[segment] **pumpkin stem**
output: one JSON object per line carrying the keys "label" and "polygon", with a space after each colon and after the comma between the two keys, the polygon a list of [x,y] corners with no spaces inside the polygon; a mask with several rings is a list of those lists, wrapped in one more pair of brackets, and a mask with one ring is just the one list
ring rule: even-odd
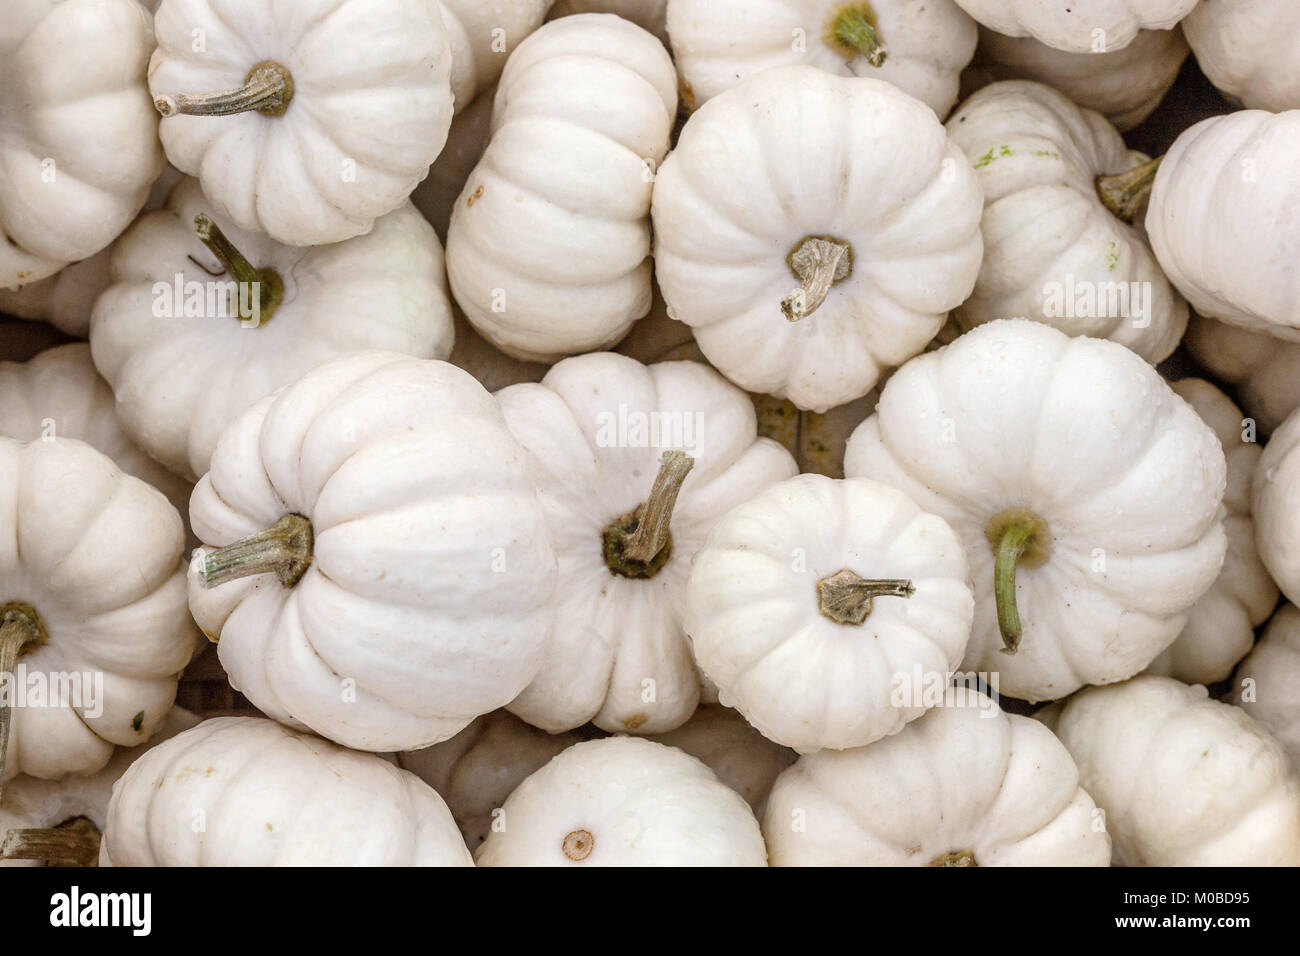
{"label": "pumpkin stem", "polygon": [[274,572],[285,587],[294,587],[311,565],[313,549],[313,530],[310,521],[302,515],[290,513],[285,515],[272,527],[207,554],[204,561],[203,582],[204,588],[212,588],[240,578]]}
{"label": "pumpkin stem", "polygon": [[801,286],[781,301],[781,309],[787,320],[794,322],[813,313],[822,305],[832,286],[850,275],[852,268],[852,250],[848,243],[829,237],[811,237],[804,238],[788,256],[787,261],[796,278],[800,280]]}
{"label": "pumpkin stem", "polygon": [[940,855],[930,862],[927,866],[934,867],[979,867],[972,850],[965,850],[961,851],[954,851]]}
{"label": "pumpkin stem", "polygon": [[0,845],[0,859],[42,861],[48,866],[97,867],[102,834],[92,821],[84,817],[77,817],[51,828],[10,829]]}
{"label": "pumpkin stem", "polygon": [[1096,190],[1103,203],[1114,215],[1127,222],[1131,222],[1137,214],[1138,209],[1150,192],[1163,157],[1161,156],[1141,164],[1123,173],[1097,176],[1095,183]]}
{"label": "pumpkin stem", "polygon": [[606,565],[612,573],[631,578],[653,578],[667,561],[671,553],[670,521],[683,482],[693,467],[694,459],[681,451],[669,451],[664,453],[649,496],[634,512],[621,516],[602,531],[602,543]]}
{"label": "pumpkin stem", "polygon": [[887,53],[882,44],[874,22],[874,16],[869,5],[862,3],[847,5],[837,12],[832,19],[826,33],[826,43],[837,48],[849,60],[862,55],[872,67],[881,67],[887,59]]}
{"label": "pumpkin stem", "polygon": [[994,517],[986,528],[986,537],[995,554],[994,589],[998,621],[1004,644],[1003,653],[1013,654],[1017,651],[1022,634],[1022,627],[1016,600],[1016,566],[1035,567],[1045,562],[1050,552],[1050,534],[1045,521],[1026,509],[1014,508],[1005,510]]}
{"label": "pumpkin stem", "polygon": [[18,695],[17,678],[14,671],[18,658],[23,654],[47,642],[48,637],[41,619],[32,606],[21,602],[11,602],[0,606],[0,692],[0,759],[0,799],[2,799],[10,731],[12,705]]}
{"label": "pumpkin stem", "polygon": [[846,568],[818,581],[816,585],[819,599],[819,610],[823,615],[839,624],[848,625],[861,625],[872,612],[874,598],[884,596],[908,598],[916,592],[910,580],[890,579],[865,579],[853,571]]}
{"label": "pumpkin stem", "polygon": [[296,90],[289,69],[272,61],[265,61],[254,66],[247,75],[243,86],[237,89],[219,93],[160,95],[153,101],[157,110],[164,118],[180,114],[199,116],[224,116],[253,111],[269,116],[281,116],[286,112]]}
{"label": "pumpkin stem", "polygon": [[197,236],[222,264],[226,272],[240,285],[253,290],[258,297],[259,308],[256,324],[260,326],[270,319],[283,300],[285,291],[284,283],[276,270],[269,268],[259,269],[253,266],[210,217],[199,213],[194,219]]}

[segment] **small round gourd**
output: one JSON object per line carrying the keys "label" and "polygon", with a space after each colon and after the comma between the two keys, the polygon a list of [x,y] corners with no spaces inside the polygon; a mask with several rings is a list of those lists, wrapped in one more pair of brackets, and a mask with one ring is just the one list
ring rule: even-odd
{"label": "small round gourd", "polygon": [[1234,700],[1244,710],[1263,725],[1285,749],[1294,767],[1300,770],[1300,701],[1294,691],[1300,678],[1300,609],[1289,603],[1283,603],[1269,621],[1261,639],[1239,665],[1233,679]]}
{"label": "small round gourd", "polygon": [[1071,0],[1064,2],[1037,0],[956,0],[959,6],[985,27],[1012,37],[1030,36],[1049,46],[1070,52],[1099,54],[1118,50],[1131,44],[1141,30],[1168,30],[1174,28],[1196,5],[1199,0]]}
{"label": "small round gourd", "polygon": [[479,866],[765,866],[767,854],[758,824],[745,800],[724,784],[701,761],[672,747],[632,737],[612,737],[573,745],[522,782],[503,804],[504,827],[491,833],[475,855]]}
{"label": "small round gourd", "polygon": [[962,543],[942,519],[921,511],[904,493],[865,479],[838,480],[806,474],[775,484],[727,513],[715,525],[693,561],[686,594],[686,626],[698,664],[717,687],[720,703],[734,707],[769,739],[803,752],[864,746],[900,730],[927,710],[918,691],[913,699],[895,699],[900,681],[911,681],[913,672],[939,674],[941,681],[961,663],[975,610]]}
{"label": "small round gourd", "polygon": [[1266,438],[1300,405],[1300,342],[1283,341],[1265,332],[1249,330],[1193,314],[1184,341],[1188,353],[1216,378],[1232,386],[1237,400],[1256,425],[1259,437]]}
{"label": "small round gourd", "polygon": [[1182,29],[1202,71],[1225,95],[1249,108],[1278,112],[1300,109],[1300,70],[1296,69],[1295,39],[1300,33],[1300,6],[1289,0],[1201,0],[1182,22]]}

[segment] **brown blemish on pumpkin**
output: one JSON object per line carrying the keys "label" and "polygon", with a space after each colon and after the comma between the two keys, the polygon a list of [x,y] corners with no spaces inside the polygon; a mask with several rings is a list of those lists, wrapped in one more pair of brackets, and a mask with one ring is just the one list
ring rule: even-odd
{"label": "brown blemish on pumpkin", "polygon": [[586,829],[573,830],[565,836],[562,842],[562,851],[567,858],[575,862],[581,862],[589,856],[594,848],[594,836]]}
{"label": "brown blemish on pumpkin", "polygon": [[637,713],[622,721],[625,727],[630,730],[638,729],[648,721],[648,715],[644,713]]}
{"label": "brown blemish on pumpkin", "polygon": [[484,187],[481,183],[472,194],[467,198],[467,207],[472,207],[476,200],[482,197],[484,191]]}

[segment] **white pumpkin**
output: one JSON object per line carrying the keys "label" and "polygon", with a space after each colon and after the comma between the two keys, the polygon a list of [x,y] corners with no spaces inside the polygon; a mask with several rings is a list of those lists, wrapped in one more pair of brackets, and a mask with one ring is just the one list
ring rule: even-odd
{"label": "white pumpkin", "polygon": [[659,743],[679,749],[702,761],[718,776],[719,780],[741,795],[757,814],[761,814],[769,793],[779,773],[795,761],[796,753],[766,738],[733,709],[716,704],[705,704],[686,723],[672,731],[649,738]]}
{"label": "white pumpkin", "polygon": [[1068,753],[1047,728],[1032,719],[1001,712],[995,701],[973,690],[958,689],[968,697],[935,708],[897,734],[866,747],[840,751],[824,750],[804,756],[776,779],[762,824],[773,866],[1106,866],[1110,859],[1110,844],[1103,821],[1088,793],[1080,787],[1079,774]]}
{"label": "white pumpkin", "polygon": [[134,747],[117,749],[110,760],[101,770],[88,776],[72,776],[56,782],[23,775],[6,784],[0,811],[0,866],[80,865],[91,866],[96,864],[114,784],[138,758],[150,748],[200,723],[198,717],[181,707],[171,707],[158,731],[146,742]]}
{"label": "white pumpkin", "polygon": [[973,294],[954,313],[959,324],[966,329],[1000,318],[1023,317],[1044,322],[1072,335],[1088,335],[1120,342],[1153,363],[1170,356],[1184,333],[1188,314],[1187,304],[1170,285],[1138,232],[1107,207],[1099,193],[1099,181],[1116,174],[1137,175],[1149,185],[1150,175],[1141,176],[1146,156],[1129,150],[1115,129],[1099,113],[1078,108],[1060,93],[1038,82],[1014,80],[989,85],[961,104],[946,124],[950,139],[961,147],[976,170],[986,202],[981,223],[985,254]]}
{"label": "white pumpkin", "polygon": [[864,746],[898,731],[927,711],[921,694],[899,696],[916,674],[937,674],[942,681],[960,664],[970,636],[974,605],[962,543],[942,519],[922,512],[903,492],[863,479],[836,480],[817,475],[801,475],[766,489],[720,518],[693,560],[686,595],[686,628],[699,666],[717,686],[720,703],[735,708],[769,739],[803,752]]}
{"label": "white pumpkin", "polygon": [[1123,133],[1135,127],[1151,114],[1174,82],[1190,49],[1180,29],[1141,30],[1129,45],[1104,52],[1069,52],[1050,47],[1031,37],[1012,37],[981,27],[976,62],[996,80],[1024,79],[1050,85],[1081,107],[1100,112]]}
{"label": "white pumpkin", "polygon": [[638,25],[667,44],[668,38],[666,23],[668,0],[557,0],[551,8],[548,18],[553,19],[577,14],[592,13],[607,13],[617,15]]}
{"label": "white pumpkin", "polygon": [[386,751],[421,748],[453,736],[473,719],[512,700],[536,674],[554,613],[555,553],[520,449],[506,430],[496,403],[468,374],[448,364],[371,350],[331,361],[249,409],[222,435],[209,471],[196,487],[190,506],[193,530],[207,545],[191,563],[190,608],[202,629],[216,642],[231,684],[269,717],[361,750]]}
{"label": "white pumpkin", "polygon": [[186,515],[192,486],[147,455],[131,440],[114,410],[113,392],[95,370],[89,347],[84,343],[69,343],[46,350],[25,363],[0,362],[0,435],[23,441],[61,437],[82,440],[113,460],[122,471],[138,478],[162,492],[182,516]]}
{"label": "white pumpkin", "polygon": [[1285,602],[1270,620],[1260,641],[1239,665],[1234,676],[1235,702],[1269,731],[1285,749],[1294,767],[1300,769],[1300,700],[1294,691],[1300,678],[1300,608]]}
{"label": "white pumpkin", "polygon": [[505,65],[509,54],[520,42],[541,25],[552,0],[440,0],[450,46],[451,64],[450,84],[456,112],[460,112],[496,81]]}
{"label": "white pumpkin", "polygon": [[1252,649],[1256,628],[1268,619],[1278,601],[1278,589],[1259,558],[1251,514],[1251,483],[1263,449],[1245,432],[1242,413],[1222,391],[1203,379],[1187,378],[1171,383],[1174,391],[1191,405],[1216,434],[1224,450],[1227,466],[1224,529],[1229,543],[1222,572],[1208,592],[1189,610],[1187,624],[1179,637],[1146,668],[1146,673],[1170,676],[1187,683],[1211,684],[1228,678],[1237,662]]}
{"label": "white pumpkin", "polygon": [[1193,314],[1183,343],[1193,359],[1217,378],[1231,385],[1241,406],[1254,421],[1261,438],[1270,435],[1300,403],[1300,342],[1286,342],[1264,332],[1254,332]]}
{"label": "white pumpkin", "polygon": [[1207,119],[1182,132],[1164,157],[1153,185],[1145,225],[1160,267],[1198,313],[1212,318],[1293,341],[1300,341],[1300,285],[1294,281],[1294,250],[1300,247],[1300,218],[1294,214],[1300,185],[1295,158],[1300,151],[1300,113],[1300,109],[1277,114],[1256,110],[1244,110]]}
{"label": "white pumpkin", "polygon": [[1196,5],[1199,0],[1071,0],[1067,3],[1041,0],[955,0],[967,13],[986,27],[1012,37],[1030,36],[1051,47],[1072,52],[1100,54],[1121,49],[1131,44],[1141,30],[1168,30],[1176,26]]}
{"label": "white pumpkin", "polygon": [[1021,320],[1003,320],[980,326],[946,347],[915,359],[889,379],[875,413],[849,438],[845,474],[872,478],[903,490],[924,510],[944,518],[963,540],[974,583],[976,614],[964,668],[1001,673],[1000,693],[1031,701],[1060,698],[1084,685],[1122,681],[1145,667],[1183,631],[1188,613],[1218,577],[1226,549],[1221,508],[1226,482],[1225,458],[1215,433],[1137,355],[1110,341],[1069,337],[1047,325]]}
{"label": "white pumpkin", "polygon": [[158,130],[169,161],[180,170],[201,180],[204,192],[219,217],[288,245],[334,244],[369,232],[377,219],[402,205],[442,149],[452,117],[451,54],[440,0],[253,0],[231,4],[226,0],[163,0],[154,20],[158,46],[149,65],[149,89],[163,118]]}
{"label": "white pumpkin", "polygon": [[1201,0],[1181,24],[1202,71],[1225,95],[1249,108],[1278,112],[1300,108],[1300,72],[1296,63],[1295,39],[1300,33],[1300,6],[1292,0]]}
{"label": "white pumpkin", "polygon": [[134,0],[7,0],[0,32],[0,140],[5,143],[4,176],[0,183],[0,289],[8,289],[48,277],[69,263],[85,259],[107,246],[135,218],[164,162],[157,140],[158,122],[150,104],[144,74],[155,43],[146,11]]}
{"label": "white pumpkin", "polygon": [[511,56],[498,86],[492,114],[492,139],[458,197],[447,232],[447,268],[454,296],[472,324],[494,345],[517,358],[545,361],[614,345],[649,308],[651,295],[649,209],[655,169],[667,151],[677,103],[675,72],[664,46],[639,27],[609,14],[584,14],[551,21],[526,39]]}
{"label": "white pumpkin", "polygon": [[122,471],[106,456],[74,438],[24,443],[0,436],[0,577],[4,589],[0,612],[0,672],[15,674],[0,725],[0,782],[19,773],[47,779],[95,773],[109,761],[115,746],[136,746],[157,731],[175,698],[177,679],[195,651],[197,635],[186,612],[183,562],[184,533],[180,516],[158,491]]}
{"label": "white pumpkin", "polygon": [[797,471],[793,458],[775,442],[757,437],[754,409],[746,395],[702,363],[683,361],[646,366],[610,352],[564,359],[538,384],[518,384],[496,393],[508,426],[523,447],[554,537],[559,566],[556,626],[537,677],[508,708],[528,722],[554,733],[591,722],[608,731],[663,732],[685,723],[696,707],[701,689],[682,621],[689,563],[715,521],[733,505]]}
{"label": "white pumpkin", "polygon": [[417,775],[444,798],[468,846],[475,849],[485,840],[500,816],[500,809],[511,792],[526,778],[568,747],[585,739],[577,733],[550,734],[533,727],[505,711],[498,711],[474,719],[466,728],[451,738],[427,748],[399,753],[397,757],[399,766]]}
{"label": "white pumpkin", "polygon": [[[370,348],[390,349],[423,358],[447,358],[454,334],[439,245],[433,230],[409,203],[380,218],[366,235],[330,246],[306,248],[284,245],[215,217],[196,180],[187,179],[175,188],[165,209],[141,217],[113,248],[113,284],[99,297],[92,316],[91,347],[96,365],[115,391],[119,416],[133,437],[156,459],[192,481],[204,473],[222,429],[254,402],[335,356]],[[210,235],[203,239],[197,222],[206,216]]]}
{"label": "white pumpkin", "polygon": [[638,738],[612,737],[573,745],[522,782],[502,807],[504,827],[490,833],[475,855],[479,866],[765,866],[766,852],[758,824],[746,802],[697,759],[674,748]]}
{"label": "white pumpkin", "polygon": [[478,162],[489,141],[494,93],[494,89],[483,92],[467,107],[458,113],[452,122],[445,147],[431,167],[429,174],[415,189],[411,197],[413,203],[433,226],[441,241],[445,242],[451,213],[468,177]]}
{"label": "white pumpkin", "polygon": [[1251,502],[1260,557],[1282,592],[1293,603],[1300,603],[1300,411],[1296,411],[1276,430],[1267,444],[1255,470]]}
{"label": "white pumpkin", "polygon": [[357,753],[264,719],[248,717],[213,718],[149,750],[131,766],[115,787],[101,849],[100,866],[469,866],[473,863],[448,809],[438,794],[415,776],[374,755]]}
{"label": "white pumpkin", "polygon": [[1300,865],[1300,780],[1277,741],[1241,709],[1209,698],[1205,686],[1189,686],[1167,677],[1142,676],[1114,686],[1089,688],[1068,700],[1056,721],[1055,732],[1077,762],[1081,784],[1105,812],[1117,866],[1229,866]]}
{"label": "white pumpkin", "polygon": [[974,173],[929,108],[884,81],[839,77],[807,65],[762,71],[714,98],[687,121],[676,147],[659,172],[653,197],[656,275],[671,316],[691,326],[702,353],[723,374],[747,390],[789,399],[799,408],[822,412],[866,395],[884,371],[920,352],[973,287],[982,253],[978,224],[982,198]]}
{"label": "white pumpkin", "polygon": [[667,25],[687,107],[693,109],[759,71],[783,65],[807,64],[840,76],[865,76],[889,82],[930,106],[942,118],[957,100],[960,74],[976,52],[977,26],[952,0],[876,0],[845,3],[841,0],[779,0],[757,5],[741,0],[670,0],[667,12]]}

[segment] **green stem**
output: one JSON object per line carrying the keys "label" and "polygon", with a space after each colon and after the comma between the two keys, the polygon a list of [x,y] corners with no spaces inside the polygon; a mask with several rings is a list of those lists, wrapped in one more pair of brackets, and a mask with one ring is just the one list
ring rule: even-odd
{"label": "green stem", "polygon": [[259,269],[253,266],[210,217],[203,214],[197,214],[194,221],[198,238],[221,263],[225,270],[238,284],[256,290],[259,302],[258,325],[263,324],[270,319],[283,300],[285,289],[283,281],[276,270],[269,268]]}
{"label": "green stem", "polygon": [[874,598],[884,596],[908,598],[916,592],[910,580],[892,579],[866,579],[846,568],[818,581],[816,586],[819,599],[819,609],[822,614],[837,623],[845,625],[861,625],[872,612]]}
{"label": "green stem", "polygon": [[796,278],[800,280],[801,286],[781,301],[781,309],[788,321],[795,322],[813,313],[822,305],[832,286],[851,275],[853,261],[852,248],[848,243],[831,237],[808,236],[804,238],[787,257],[787,261]]}
{"label": "green stem", "polygon": [[1157,157],[1122,173],[1097,176],[1095,183],[1096,190],[1103,203],[1114,215],[1127,222],[1132,221],[1141,205],[1150,192],[1163,157]]}
{"label": "green stem", "polygon": [[1022,636],[1022,624],[1018,611],[1016,593],[1016,572],[1019,565],[1035,568],[1047,559],[1050,548],[1050,534],[1044,521],[1033,513],[1025,509],[1016,508],[1003,511],[992,519],[986,529],[986,536],[995,554],[994,589],[997,618],[1004,645],[1003,653],[1015,654]]}
{"label": "green stem", "polygon": [[40,618],[32,606],[21,602],[10,602],[0,607],[0,674],[8,677],[6,691],[0,705],[0,798],[2,800],[12,713],[12,704],[19,692],[15,670],[17,660],[24,653],[47,642],[48,638]]}
{"label": "green stem", "polygon": [[979,867],[972,850],[965,850],[961,851],[953,851],[942,855],[936,858],[927,865],[931,867]]}
{"label": "green stem", "polygon": [[272,61],[265,61],[254,66],[247,75],[243,86],[233,90],[216,93],[161,95],[153,101],[157,110],[164,118],[179,114],[199,116],[225,116],[248,112],[256,112],[268,116],[281,116],[286,112],[295,90],[293,79],[288,69]]}
{"label": "green stem", "polygon": [[0,859],[41,861],[50,866],[96,867],[98,863],[101,835],[97,827],[86,817],[78,817],[52,828],[9,829],[0,847]]}
{"label": "green stem", "polygon": [[602,531],[602,545],[606,564],[612,573],[631,578],[653,578],[666,562],[671,552],[670,522],[682,484],[694,465],[694,459],[681,451],[669,451],[664,453],[649,496],[634,512],[622,516]]}
{"label": "green stem", "polygon": [[301,515],[291,513],[285,515],[272,527],[207,554],[204,563],[203,583],[205,588],[212,588],[240,578],[274,572],[285,587],[294,587],[312,563],[313,531],[310,521]]}
{"label": "green stem", "polygon": [[874,24],[874,18],[865,4],[853,4],[842,9],[834,16],[827,33],[827,40],[849,59],[863,56],[872,67],[881,67],[887,59],[887,54]]}

